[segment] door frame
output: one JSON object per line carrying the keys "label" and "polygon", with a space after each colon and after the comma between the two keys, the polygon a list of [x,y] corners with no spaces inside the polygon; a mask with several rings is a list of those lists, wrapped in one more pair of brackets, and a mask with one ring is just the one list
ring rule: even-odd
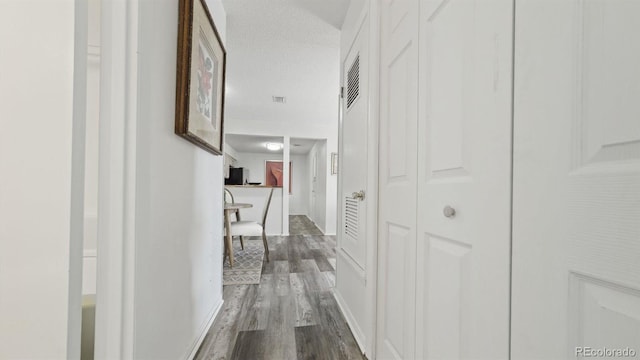
{"label": "door frame", "polygon": [[138,16],[139,0],[117,2],[102,0],[100,4],[100,44],[101,48],[100,81],[100,95],[98,215],[97,263],[96,278],[95,359],[134,359],[135,236],[136,192],[136,145],[138,41]]}

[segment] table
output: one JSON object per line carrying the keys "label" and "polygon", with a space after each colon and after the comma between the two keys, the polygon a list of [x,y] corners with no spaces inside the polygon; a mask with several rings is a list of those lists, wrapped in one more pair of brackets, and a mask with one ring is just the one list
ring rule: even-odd
{"label": "table", "polygon": [[[247,203],[225,203],[224,208],[224,218],[226,234],[225,239],[225,254],[228,254],[231,268],[233,267],[234,258],[233,257],[233,251],[232,242],[231,227],[230,214],[235,211],[244,208],[250,208],[254,205]],[[240,216],[238,211],[237,216],[237,220],[240,221]]]}

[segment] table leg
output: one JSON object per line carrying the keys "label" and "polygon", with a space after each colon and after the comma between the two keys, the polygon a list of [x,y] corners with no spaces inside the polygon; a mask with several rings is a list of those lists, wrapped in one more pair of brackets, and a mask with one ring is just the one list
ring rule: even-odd
{"label": "table leg", "polygon": [[224,210],[225,217],[224,215],[226,233],[225,240],[225,245],[229,258],[230,268],[231,266],[232,269],[234,260],[233,259],[232,234],[231,236],[230,214],[228,210]]}

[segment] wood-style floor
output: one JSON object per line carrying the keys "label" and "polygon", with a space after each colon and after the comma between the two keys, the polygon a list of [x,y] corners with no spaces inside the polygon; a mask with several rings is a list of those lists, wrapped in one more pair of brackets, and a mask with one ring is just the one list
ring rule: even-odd
{"label": "wood-style floor", "polygon": [[305,215],[289,215],[289,235],[323,235],[322,231]]}
{"label": "wood-style floor", "polygon": [[296,235],[285,237],[268,237],[271,261],[263,263],[260,285],[225,285],[223,295],[225,303],[196,356],[195,359],[276,359],[280,360],[299,359],[364,359],[347,324],[340,311],[332,293],[335,282],[335,236],[309,236]]}

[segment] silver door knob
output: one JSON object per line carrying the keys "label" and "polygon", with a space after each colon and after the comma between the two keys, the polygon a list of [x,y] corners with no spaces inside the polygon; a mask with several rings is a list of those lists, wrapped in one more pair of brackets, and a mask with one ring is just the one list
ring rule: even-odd
{"label": "silver door knob", "polygon": [[365,192],[364,190],[360,190],[362,191],[354,192],[352,194],[352,198],[356,199],[361,200],[361,201],[365,199]]}
{"label": "silver door knob", "polygon": [[448,205],[444,207],[443,212],[444,216],[448,218],[451,218],[455,216],[456,212],[456,210],[450,206]]}

